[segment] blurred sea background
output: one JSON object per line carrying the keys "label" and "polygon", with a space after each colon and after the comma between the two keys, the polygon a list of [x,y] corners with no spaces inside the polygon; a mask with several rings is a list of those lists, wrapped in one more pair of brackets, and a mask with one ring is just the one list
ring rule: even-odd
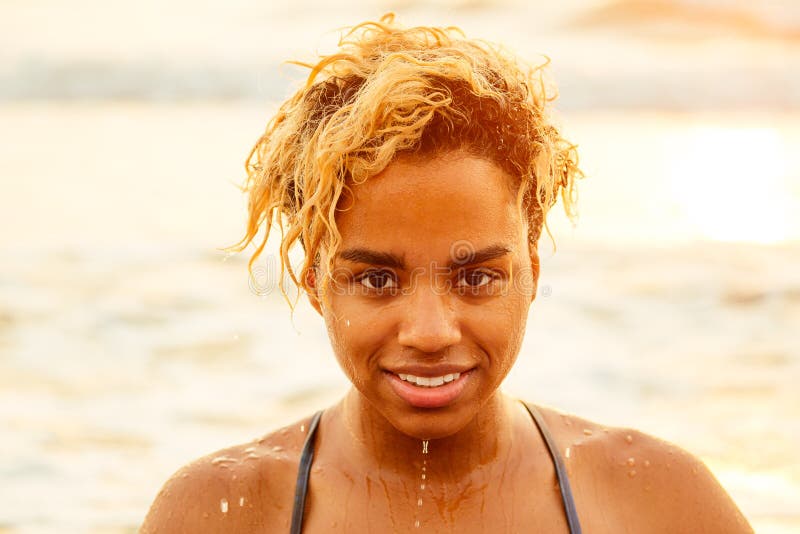
{"label": "blurred sea background", "polygon": [[502,43],[535,62],[545,53],[560,94],[555,107],[567,137],[578,143],[586,179],[580,185],[580,219],[574,228],[557,214],[551,223],[558,251],[546,236],[541,242],[542,276],[521,356],[505,387],[518,396],[610,424],[635,426],[675,442],[705,459],[760,534],[800,532],[800,171],[800,3],[793,0],[590,0],[541,3],[505,0],[251,2],[5,0],[0,8],[0,379],[0,533],[135,533],[160,485],[180,466],[198,456],[266,433],[333,402],[348,386],[329,349],[324,326],[303,302],[292,319],[275,283],[275,253],[259,263],[270,290],[256,296],[246,270],[247,253],[229,256],[219,250],[242,237],[246,201],[235,186],[244,178],[243,161],[278,103],[298,85],[302,72],[281,62],[332,50],[341,28],[394,10],[402,24],[459,25],[470,35]]}

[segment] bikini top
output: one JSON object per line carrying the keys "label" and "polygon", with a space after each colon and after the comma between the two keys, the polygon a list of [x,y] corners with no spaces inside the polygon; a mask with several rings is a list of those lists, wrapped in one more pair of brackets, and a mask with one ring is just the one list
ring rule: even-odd
{"label": "bikini top", "polygon": [[[552,437],[545,424],[543,417],[536,407],[523,403],[533,420],[546,444],[554,464],[567,519],[571,534],[581,534],[581,529],[565,466]],[[303,522],[310,470],[313,459],[315,436],[322,411],[318,411],[312,418],[302,452],[298,470],[290,534],[301,534]]]}

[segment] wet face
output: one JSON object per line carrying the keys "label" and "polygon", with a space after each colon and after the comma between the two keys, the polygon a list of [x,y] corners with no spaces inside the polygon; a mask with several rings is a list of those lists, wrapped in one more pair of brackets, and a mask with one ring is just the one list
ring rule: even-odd
{"label": "wet face", "polygon": [[452,435],[467,425],[493,396],[515,361],[523,336],[529,307],[534,297],[539,264],[528,244],[528,227],[516,204],[512,178],[492,162],[455,151],[430,160],[396,160],[380,174],[353,188],[353,199],[336,219],[343,239],[336,256],[332,282],[318,285],[322,296],[311,301],[324,317],[336,357],[348,377],[372,410],[404,434],[421,439],[434,439]]}

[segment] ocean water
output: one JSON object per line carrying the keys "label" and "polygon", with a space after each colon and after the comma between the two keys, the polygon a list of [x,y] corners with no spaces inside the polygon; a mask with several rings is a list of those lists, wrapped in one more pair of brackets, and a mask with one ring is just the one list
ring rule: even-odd
{"label": "ocean water", "polygon": [[[269,110],[252,104],[168,105],[105,103],[3,108],[6,129],[15,132],[17,145],[1,147],[3,197],[0,260],[0,486],[0,527],[5,532],[134,532],[163,481],[184,462],[230,444],[250,439],[334,401],[348,387],[331,354],[323,325],[307,305],[300,305],[293,320],[276,287],[259,297],[249,288],[245,255],[227,256],[218,249],[239,239],[245,201],[233,185],[241,176],[241,162]],[[760,532],[789,533],[799,528],[800,466],[793,453],[800,436],[800,396],[795,384],[800,368],[800,250],[795,215],[798,207],[797,116],[710,116],[630,113],[571,115],[564,126],[583,146],[582,216],[574,229],[558,216],[552,219],[557,251],[546,237],[541,243],[542,277],[521,356],[505,387],[510,393],[610,424],[632,425],[674,441],[704,458]],[[717,182],[707,199],[702,186],[675,189],[673,169],[692,168],[690,147],[683,163],[671,148],[675,139],[707,141],[711,131],[725,138],[763,139],[780,161],[760,181],[766,211]],[[769,218],[781,200],[790,207],[786,218]],[[698,201],[713,217],[694,211]],[[728,171],[725,180],[748,180]],[[761,228],[754,241],[750,226]]]}
{"label": "ocean water", "polygon": [[45,1],[3,3],[0,11],[0,140],[0,533],[135,532],[160,486],[178,467],[199,455],[258,436],[335,401],[348,387],[331,354],[324,326],[302,302],[292,320],[276,288],[258,297],[248,285],[245,255],[228,256],[219,250],[241,237],[245,202],[235,186],[243,177],[243,160],[274,108],[299,75],[279,62],[329,48],[337,38],[332,29],[393,10],[408,23],[458,24],[472,34],[500,41],[530,57],[547,52],[560,88],[560,120],[568,138],[578,143],[586,179],[580,185],[580,218],[575,228],[556,212],[551,223],[558,251],[546,237],[541,241],[542,277],[519,361],[504,387],[516,395],[610,424],[635,426],[685,446],[707,462],[761,534],[800,532],[800,465],[795,454],[800,432],[800,165],[800,10],[792,1],[751,2],[712,0],[563,2],[545,9],[510,0],[414,2],[293,2],[291,7],[237,0],[233,3],[145,2],[123,6],[89,0],[68,4]]}

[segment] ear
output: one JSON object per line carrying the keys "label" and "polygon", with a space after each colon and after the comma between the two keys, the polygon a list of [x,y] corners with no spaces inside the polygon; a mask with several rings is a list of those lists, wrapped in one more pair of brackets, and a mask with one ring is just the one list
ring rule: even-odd
{"label": "ear", "polygon": [[320,298],[320,294],[317,282],[317,274],[316,269],[313,267],[308,270],[306,276],[307,296],[311,305],[321,316],[323,315],[322,304]]}

